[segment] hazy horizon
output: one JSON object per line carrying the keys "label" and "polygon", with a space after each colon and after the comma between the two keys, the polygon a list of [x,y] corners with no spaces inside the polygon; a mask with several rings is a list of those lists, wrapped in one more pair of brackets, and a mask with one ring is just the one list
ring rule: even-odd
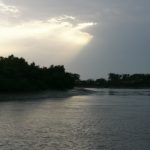
{"label": "hazy horizon", "polygon": [[106,78],[108,73],[112,72],[119,73],[150,73],[149,65],[150,61],[149,57],[150,55],[150,29],[149,31],[150,21],[149,16],[150,12],[149,5],[150,5],[150,1],[146,0],[141,1],[139,0],[129,0],[125,1],[121,0],[108,1],[102,0],[78,0],[74,1],[62,0],[61,2],[57,0],[54,1],[50,0],[41,1],[37,0],[28,0],[24,1],[14,0],[13,1],[7,0],[2,0],[0,3],[0,45],[1,43],[0,52],[0,56],[7,56],[13,54],[16,56],[23,57],[29,62],[33,61],[41,66],[48,66],[52,64],[57,65],[64,65],[67,71],[74,72],[80,74],[82,79],[105,77]]}

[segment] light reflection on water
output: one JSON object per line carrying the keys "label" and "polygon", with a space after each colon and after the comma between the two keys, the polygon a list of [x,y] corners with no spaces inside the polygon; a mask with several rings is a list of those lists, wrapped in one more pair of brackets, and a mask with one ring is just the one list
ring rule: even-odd
{"label": "light reflection on water", "polygon": [[[150,150],[150,98],[149,96],[150,90],[131,90],[123,89],[125,90],[103,89],[87,89],[85,90],[76,90],[65,93],[61,93],[59,92],[51,95],[51,93],[43,93],[38,95],[34,94],[26,95],[5,95],[1,96],[0,109],[0,150],[142,150]],[[9,101],[1,101],[7,99],[8,96]]]}

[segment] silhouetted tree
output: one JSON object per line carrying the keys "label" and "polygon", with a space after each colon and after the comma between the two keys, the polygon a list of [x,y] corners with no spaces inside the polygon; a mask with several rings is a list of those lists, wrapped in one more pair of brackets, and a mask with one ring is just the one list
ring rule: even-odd
{"label": "silhouetted tree", "polygon": [[99,78],[101,79],[98,79],[95,81],[97,86],[103,87],[107,87],[107,80],[103,78]]}
{"label": "silhouetted tree", "polygon": [[15,55],[10,55],[8,58],[0,57],[0,91],[20,91],[35,90],[54,89],[61,89],[59,90],[72,88],[75,86],[75,82],[79,79],[79,75],[66,72],[64,66],[58,65],[59,66],[55,66],[51,65],[48,69],[47,67],[42,67],[42,68],[36,65],[35,64],[34,62],[30,64],[28,64],[24,58],[20,58],[13,56]]}
{"label": "silhouetted tree", "polygon": [[103,78],[102,78],[95,80],[90,79],[86,80],[79,81],[77,84],[77,86],[84,87],[105,87],[103,88],[107,87],[120,88],[150,88],[150,74],[131,74],[133,75],[125,74],[120,74],[110,73],[108,77],[108,80],[107,80]]}

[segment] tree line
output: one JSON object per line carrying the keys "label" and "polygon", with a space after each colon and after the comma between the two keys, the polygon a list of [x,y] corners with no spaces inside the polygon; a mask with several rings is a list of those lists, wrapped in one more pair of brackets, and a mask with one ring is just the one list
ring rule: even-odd
{"label": "tree line", "polygon": [[49,67],[40,67],[34,63],[34,62],[30,64],[23,58],[19,58],[14,56],[15,55],[11,55],[7,57],[0,57],[0,91],[2,92],[21,91],[41,90],[52,89],[61,90],[73,88],[75,85],[75,81],[79,80],[79,76],[80,75],[67,72],[65,70],[64,66],[59,65],[57,66],[52,65]]}
{"label": "tree line", "polygon": [[85,80],[80,80],[80,75],[73,73],[66,72],[64,66],[62,65],[58,65],[56,66],[52,65],[49,67],[40,67],[34,63],[34,62],[30,64],[23,58],[19,58],[14,56],[15,55],[11,55],[7,57],[0,57],[0,92],[28,91],[41,90],[51,89],[60,90],[70,89],[76,86],[77,87],[89,87],[116,88],[150,88],[150,74],[119,74],[111,73],[108,75],[108,79],[100,78],[95,80],[91,79]]}
{"label": "tree line", "polygon": [[150,88],[150,74],[121,74],[109,73],[108,75],[108,79],[100,78],[95,80],[91,79],[86,80],[78,81],[78,86],[83,87],[102,87],[107,88],[111,87],[118,88]]}

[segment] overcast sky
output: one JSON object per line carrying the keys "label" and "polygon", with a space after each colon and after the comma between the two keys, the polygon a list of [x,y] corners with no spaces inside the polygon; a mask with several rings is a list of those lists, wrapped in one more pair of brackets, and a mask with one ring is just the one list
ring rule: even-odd
{"label": "overcast sky", "polygon": [[34,61],[40,65],[48,66],[52,64],[61,64],[65,65],[68,71],[79,73],[83,79],[105,77],[109,72],[122,73],[150,73],[150,10],[149,8],[150,4],[150,0],[42,0],[0,0],[0,55],[7,56],[14,53],[17,56],[25,57],[29,62]]}

